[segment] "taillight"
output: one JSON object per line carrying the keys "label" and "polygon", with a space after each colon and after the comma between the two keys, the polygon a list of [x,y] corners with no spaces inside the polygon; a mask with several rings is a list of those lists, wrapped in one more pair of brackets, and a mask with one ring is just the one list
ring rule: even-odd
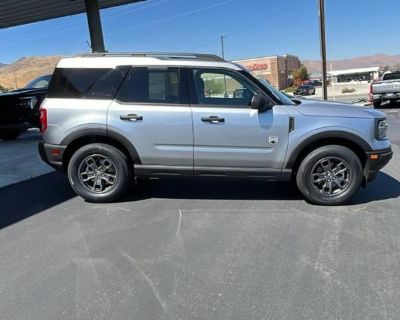
{"label": "taillight", "polygon": [[369,97],[369,102],[372,102],[373,100],[372,89],[373,91],[372,86],[372,82],[369,87],[368,95]]}
{"label": "taillight", "polygon": [[42,134],[43,133],[46,131],[47,127],[47,109],[41,107],[40,110],[40,122],[41,126],[40,130]]}

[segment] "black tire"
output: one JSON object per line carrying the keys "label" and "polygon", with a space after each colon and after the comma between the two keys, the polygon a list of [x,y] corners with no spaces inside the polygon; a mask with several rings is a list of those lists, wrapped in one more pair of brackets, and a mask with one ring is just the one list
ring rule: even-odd
{"label": "black tire", "polygon": [[381,105],[382,101],[378,100],[376,101],[374,101],[373,104],[374,108],[379,108]]}
{"label": "black tire", "polygon": [[4,130],[0,130],[0,139],[5,140],[14,140],[18,138],[18,137],[21,133],[21,131],[16,129],[2,129]]}
{"label": "black tire", "polygon": [[327,145],[314,150],[305,157],[301,163],[297,171],[296,180],[298,188],[305,198],[312,203],[320,205],[340,205],[346,203],[355,193],[360,187],[362,180],[362,166],[360,161],[356,154],[348,148],[338,145]]}
{"label": "black tire", "polygon": [[[86,201],[98,203],[105,202],[111,202],[116,200],[124,195],[129,187],[132,179],[132,169],[129,164],[127,156],[117,148],[106,144],[98,143],[86,145],[77,150],[70,159],[67,172],[69,181],[74,191]],[[103,189],[104,186],[104,190],[94,190],[97,189]]]}

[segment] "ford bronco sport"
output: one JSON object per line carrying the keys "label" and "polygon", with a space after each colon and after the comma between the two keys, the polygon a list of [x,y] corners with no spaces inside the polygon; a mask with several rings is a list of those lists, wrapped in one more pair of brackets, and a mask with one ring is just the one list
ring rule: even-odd
{"label": "ford bronco sport", "polygon": [[137,178],[174,176],[203,177],[234,177],[275,181],[296,181],[298,188],[307,200],[315,204],[328,205],[342,204],[351,198],[361,185],[374,179],[376,172],[390,160],[392,153],[387,134],[388,124],[384,114],[377,110],[336,103],[310,101],[294,102],[264,81],[259,81],[241,66],[226,61],[214,55],[194,54],[138,53],[122,54],[98,53],[63,59],[57,65],[50,84],[48,94],[41,107],[41,122],[44,141],[38,146],[42,159],[50,165],[67,173],[70,184],[77,194],[90,202],[103,202],[114,201],[126,192],[132,179]]}

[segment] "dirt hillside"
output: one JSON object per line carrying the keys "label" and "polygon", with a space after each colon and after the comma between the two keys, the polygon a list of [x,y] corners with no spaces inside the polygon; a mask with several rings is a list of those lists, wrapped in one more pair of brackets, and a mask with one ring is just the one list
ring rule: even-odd
{"label": "dirt hillside", "polygon": [[52,73],[57,63],[62,57],[60,56],[37,56],[33,57],[24,57],[11,64],[4,66],[0,67],[0,85],[8,89],[12,89],[24,87],[30,81],[39,76],[47,74]]}

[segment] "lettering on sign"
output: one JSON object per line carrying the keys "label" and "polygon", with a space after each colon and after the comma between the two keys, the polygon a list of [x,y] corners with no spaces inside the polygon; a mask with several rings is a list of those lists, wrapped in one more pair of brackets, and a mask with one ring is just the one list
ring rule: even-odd
{"label": "lettering on sign", "polygon": [[253,63],[255,64],[251,64],[246,66],[250,71],[254,71],[267,70],[269,69],[269,67],[268,63]]}

